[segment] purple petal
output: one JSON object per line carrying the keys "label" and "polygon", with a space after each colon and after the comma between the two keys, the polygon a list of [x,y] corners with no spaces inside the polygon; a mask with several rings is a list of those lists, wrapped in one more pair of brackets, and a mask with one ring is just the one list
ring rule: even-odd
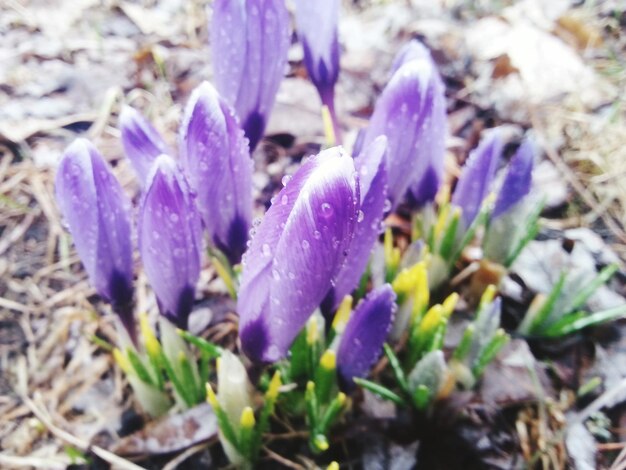
{"label": "purple petal", "polygon": [[380,234],[387,194],[387,181],[386,160],[387,140],[384,136],[380,136],[354,161],[360,178],[359,182],[361,199],[361,211],[358,217],[354,235],[348,251],[348,256],[336,279],[336,283],[329,293],[324,303],[325,314],[334,312],[345,295],[349,294],[358,284],[361,277],[367,266],[368,261],[375,242]]}
{"label": "purple petal", "polygon": [[507,173],[497,198],[494,209],[491,216],[492,220],[501,216],[523,199],[530,191],[532,180],[532,174],[534,159],[534,150],[530,141],[526,140],[521,144],[509,165]]}
{"label": "purple petal", "polygon": [[338,20],[340,4],[339,0],[322,0],[315,2],[308,0],[295,0],[295,11],[298,29],[298,35],[302,43],[304,52],[304,62],[311,80],[316,87],[322,99],[323,104],[333,107],[334,89],[339,73],[339,63]]}
{"label": "purple petal", "polygon": [[198,196],[196,200],[212,245],[224,252],[232,264],[238,264],[246,248],[252,216],[252,163],[247,141],[231,109],[218,95],[215,89],[209,83],[205,82],[194,90],[186,107],[179,135],[179,142],[181,162],[191,186]]}
{"label": "purple petal", "polygon": [[199,276],[202,248],[201,242],[202,238],[200,217],[186,181],[175,161],[166,155],[160,155],[155,162],[149,177],[146,191],[140,209],[138,232],[140,254],[144,265],[144,269],[157,298],[161,313],[181,328],[186,328],[188,316],[192,308],[197,280]]}
{"label": "purple petal", "polygon": [[290,42],[290,18],[283,0],[215,0],[211,29],[211,38],[216,88],[224,98],[235,110],[239,118],[252,150],[256,147],[262,136],[275,100],[277,91],[284,74],[287,61],[287,53]]}
{"label": "purple petal", "polygon": [[359,195],[353,159],[336,146],[307,160],[280,192],[266,214],[244,258],[244,266],[238,300],[238,311],[240,315],[240,336],[244,352],[254,361],[273,362],[285,356],[289,347],[310,316],[326,295],[345,258],[357,218]]}
{"label": "purple petal", "polygon": [[395,208],[410,187],[414,201],[421,204],[432,199],[441,179],[445,146],[446,122],[444,89],[443,84],[431,60],[419,60],[415,59],[405,64],[395,73],[378,100],[363,142],[363,149],[381,134],[388,138],[388,158],[387,162],[389,190],[388,197]]}
{"label": "purple petal", "polygon": [[101,297],[112,304],[114,310],[120,315],[132,338],[134,330],[132,317],[133,281],[132,248],[130,226],[129,203],[119,183],[102,157],[91,143],[84,139],[77,139],[65,152],[57,173],[55,185],[57,203],[74,240],[77,251],[91,282]]}
{"label": "purple petal", "polygon": [[170,154],[168,147],[158,132],[146,118],[133,108],[128,106],[124,106],[119,117],[119,125],[121,133],[122,144],[126,155],[130,160],[139,180],[144,188],[152,164],[157,157],[162,154]]}
{"label": "purple petal", "polygon": [[417,39],[413,39],[404,45],[396,55],[393,61],[391,69],[391,75],[392,75],[405,64],[414,60],[424,60],[433,61],[429,50]]}
{"label": "purple petal", "polygon": [[373,364],[378,360],[385,340],[392,324],[396,296],[389,284],[385,284],[367,295],[353,312],[342,336],[337,355],[337,370],[340,384],[342,389],[349,390],[354,387],[353,377],[365,377]]}
{"label": "purple petal", "polygon": [[488,195],[502,151],[502,142],[499,129],[495,128],[487,133],[476,148],[470,154],[460,176],[451,202],[462,209],[462,222],[467,230],[478,214],[484,199]]}

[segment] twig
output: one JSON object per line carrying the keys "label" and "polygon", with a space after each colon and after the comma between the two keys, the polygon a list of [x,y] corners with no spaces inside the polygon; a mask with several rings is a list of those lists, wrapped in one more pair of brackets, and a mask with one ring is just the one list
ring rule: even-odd
{"label": "twig", "polygon": [[274,452],[267,447],[263,447],[263,449],[267,454],[270,458],[276,461],[289,468],[292,468],[296,470],[303,470],[306,468],[301,465],[286,458]]}
{"label": "twig", "polygon": [[37,468],[47,470],[61,470],[66,469],[70,462],[66,459],[61,460],[57,460],[50,457],[34,457],[30,456],[26,457],[1,454],[0,452],[0,464],[3,468],[8,467],[14,468],[17,467],[22,467]]}
{"label": "twig", "polygon": [[183,452],[170,461],[164,466],[162,470],[175,470],[178,466],[180,464],[186,460],[193,455],[205,449],[206,447],[206,443],[202,443],[191,447],[187,449]]}

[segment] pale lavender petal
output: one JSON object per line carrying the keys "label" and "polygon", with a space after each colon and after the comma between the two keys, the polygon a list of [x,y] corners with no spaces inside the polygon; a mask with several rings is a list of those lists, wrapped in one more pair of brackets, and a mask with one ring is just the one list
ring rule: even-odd
{"label": "pale lavender petal", "polygon": [[353,159],[340,148],[335,147],[310,158],[279,193],[258,228],[244,259],[244,266],[238,300],[238,310],[240,317],[240,336],[244,352],[254,361],[273,362],[285,356],[289,347],[310,316],[326,295],[345,258],[354,230],[359,204],[358,185]]}
{"label": "pale lavender petal", "polygon": [[532,180],[532,174],[534,159],[534,151],[532,143],[526,139],[520,146],[509,164],[508,170],[497,198],[491,218],[496,219],[505,213],[523,199],[530,191]]}
{"label": "pale lavender petal", "polygon": [[119,125],[121,133],[121,139],[125,154],[130,160],[139,180],[144,187],[151,167],[155,159],[162,154],[170,154],[168,147],[158,132],[146,118],[133,108],[128,106],[124,106],[119,117]]}
{"label": "pale lavender petal", "polygon": [[77,139],[65,152],[58,171],[55,182],[57,203],[74,240],[77,251],[91,282],[101,297],[112,304],[113,308],[120,316],[130,335],[134,338],[134,329],[132,317],[133,287],[133,273],[129,207],[129,202],[119,183],[102,157],[91,143],[84,139]]}
{"label": "pale lavender petal", "polygon": [[384,285],[369,293],[353,312],[342,336],[337,353],[337,369],[339,381],[341,388],[350,391],[354,386],[353,378],[366,376],[370,369],[380,356],[384,342],[391,327],[395,308],[395,294],[389,283]]}
{"label": "pale lavender petal", "polygon": [[399,204],[407,191],[412,188],[413,200],[421,204],[433,198],[442,176],[446,125],[444,88],[438,73],[431,60],[419,60],[415,59],[405,64],[395,73],[378,100],[363,142],[363,148],[367,147],[377,136],[384,135],[388,138],[388,196],[394,208]]}
{"label": "pale lavender petal", "polygon": [[187,182],[174,160],[164,154],[155,161],[149,177],[146,191],[141,204],[138,228],[139,248],[146,275],[156,295],[161,313],[181,328],[186,328],[188,317],[193,305],[195,290],[199,275],[202,249],[202,238],[200,217]]}
{"label": "pale lavender petal", "polygon": [[387,179],[386,160],[387,140],[384,136],[380,136],[356,159],[355,163],[359,177],[359,184],[361,204],[353,239],[348,250],[348,255],[344,264],[336,278],[335,284],[324,301],[323,310],[327,316],[334,312],[345,295],[350,294],[356,287],[367,266],[374,245],[381,231],[387,193]]}
{"label": "pale lavender petal", "polygon": [[502,151],[503,146],[499,129],[495,128],[486,133],[476,149],[471,152],[460,176],[452,198],[452,203],[461,208],[462,212],[461,218],[465,228],[469,227],[479,213],[482,203],[489,192]]}
{"label": "pale lavender petal", "polygon": [[429,50],[417,39],[413,39],[405,44],[396,55],[393,61],[391,69],[391,76],[401,67],[405,64],[413,60],[427,60],[432,61],[432,57]]}
{"label": "pale lavender petal", "polygon": [[314,2],[307,0],[296,0],[295,7],[298,36],[302,42],[304,53],[304,62],[311,80],[316,87],[324,104],[332,108],[334,99],[334,88],[338,78],[339,70],[338,20],[340,4],[339,0],[321,0]]}
{"label": "pale lavender petal", "polygon": [[283,0],[215,0],[211,29],[211,38],[216,87],[225,100],[235,109],[249,142],[251,151],[255,148],[262,136],[275,100],[277,91],[284,74],[287,61],[287,53],[290,42],[290,19]]}
{"label": "pale lavender petal", "polygon": [[246,248],[252,216],[252,163],[247,141],[231,109],[218,95],[216,91],[207,81],[194,90],[186,107],[179,135],[180,159],[190,184],[197,195],[197,202],[204,225],[209,234],[211,244],[221,250],[228,258],[232,264],[238,264]]}

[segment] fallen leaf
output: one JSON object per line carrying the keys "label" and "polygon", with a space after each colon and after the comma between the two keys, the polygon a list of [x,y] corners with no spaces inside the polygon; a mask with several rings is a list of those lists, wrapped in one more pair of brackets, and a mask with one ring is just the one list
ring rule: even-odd
{"label": "fallen leaf", "polygon": [[165,454],[181,450],[210,439],[216,435],[218,431],[217,418],[209,404],[201,404],[180,414],[167,416],[150,424],[140,431],[122,439],[114,447],[114,452],[124,456],[135,455],[152,455]]}

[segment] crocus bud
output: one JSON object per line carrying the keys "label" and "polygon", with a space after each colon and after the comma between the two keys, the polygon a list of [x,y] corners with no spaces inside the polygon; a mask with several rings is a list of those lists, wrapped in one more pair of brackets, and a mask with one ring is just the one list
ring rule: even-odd
{"label": "crocus bud", "polygon": [[520,146],[509,164],[507,173],[495,203],[494,209],[491,215],[492,220],[497,219],[518,204],[530,191],[532,180],[532,174],[534,159],[534,153],[532,145],[530,141],[524,141]]}
{"label": "crocus bud", "polygon": [[410,200],[414,205],[419,206],[434,199],[442,178],[445,146],[446,124],[446,114],[444,88],[442,81],[430,57],[422,57],[407,61],[395,72],[377,102],[363,141],[364,149],[379,135],[385,135],[388,140],[388,196],[394,208],[400,203],[406,192],[410,190]]}
{"label": "crocus bud", "polygon": [[353,312],[342,336],[337,355],[337,370],[340,384],[343,390],[351,390],[354,386],[353,377],[364,377],[379,357],[385,340],[392,324],[396,295],[388,283],[369,293]]}
{"label": "crocus bud", "polygon": [[512,159],[495,203],[483,242],[484,253],[489,260],[497,262],[507,266],[514,261],[516,256],[538,228],[537,219],[541,210],[542,203],[529,195],[532,183],[532,175],[534,155],[533,144],[529,141],[525,141],[521,145]]}
{"label": "crocus bud", "polygon": [[476,148],[470,154],[460,176],[451,202],[462,209],[461,219],[464,229],[469,228],[481,209],[481,206],[491,187],[503,147],[499,129],[496,128],[487,133]]}
{"label": "crocus bud", "polygon": [[[237,356],[228,350],[224,350],[217,362],[217,379],[218,389],[217,398],[219,405],[225,413],[236,434],[239,435],[242,413],[253,406],[251,393],[252,387],[248,377],[246,369]],[[220,431],[220,440],[227,455],[230,461],[235,464],[240,464],[244,461],[243,457],[227,439],[226,440]]]}
{"label": "crocus bud", "polygon": [[387,194],[386,145],[387,139],[383,136],[379,136],[355,161],[358,173],[361,204],[354,235],[348,251],[348,255],[334,285],[324,301],[323,310],[326,314],[330,314],[337,308],[344,297],[349,294],[357,286],[362,275],[366,268],[373,247],[380,234]]}
{"label": "crocus bud", "polygon": [[308,159],[276,197],[258,228],[243,261],[243,270],[238,300],[238,310],[240,317],[240,336],[244,352],[254,361],[273,362],[285,356],[290,345],[329,290],[344,261],[354,232],[359,204],[358,186],[353,159],[339,147],[334,147]]}
{"label": "crocus bud", "polygon": [[287,53],[290,42],[290,18],[283,0],[215,0],[211,30],[212,55],[216,87],[221,95],[236,111],[245,133],[249,140],[250,150],[254,149],[262,137],[280,83],[285,72]]}
{"label": "crocus bud", "polygon": [[122,143],[125,154],[129,159],[142,186],[146,185],[149,172],[153,162],[160,154],[170,154],[168,147],[158,132],[146,118],[133,108],[128,106],[124,106],[119,117],[119,124]]}
{"label": "crocus bud", "polygon": [[304,62],[311,80],[317,89],[323,104],[327,106],[332,110],[334,106],[334,89],[339,73],[339,48],[337,27],[340,4],[339,0],[323,0],[315,2],[308,0],[296,0],[295,8],[298,36],[302,42],[304,53]]}
{"label": "crocus bud", "polygon": [[174,160],[166,155],[160,155],[155,162],[149,176],[140,209],[138,228],[139,249],[147,277],[155,293],[161,313],[176,325],[183,329],[187,327],[187,321],[193,305],[196,284],[199,276],[202,249],[201,222],[188,184]]}
{"label": "crocus bud", "polygon": [[67,148],[60,163],[55,182],[57,203],[73,238],[77,251],[92,284],[103,299],[110,303],[130,335],[134,340],[133,303],[133,274],[129,203],[120,185],[111,172],[109,167],[93,145],[85,139],[78,139]]}
{"label": "crocus bud", "polygon": [[179,135],[180,159],[190,185],[197,194],[196,200],[205,228],[209,235],[210,243],[224,253],[232,264],[238,264],[246,248],[252,216],[252,163],[247,141],[231,109],[218,95],[216,91],[207,81],[194,90],[186,107]]}

